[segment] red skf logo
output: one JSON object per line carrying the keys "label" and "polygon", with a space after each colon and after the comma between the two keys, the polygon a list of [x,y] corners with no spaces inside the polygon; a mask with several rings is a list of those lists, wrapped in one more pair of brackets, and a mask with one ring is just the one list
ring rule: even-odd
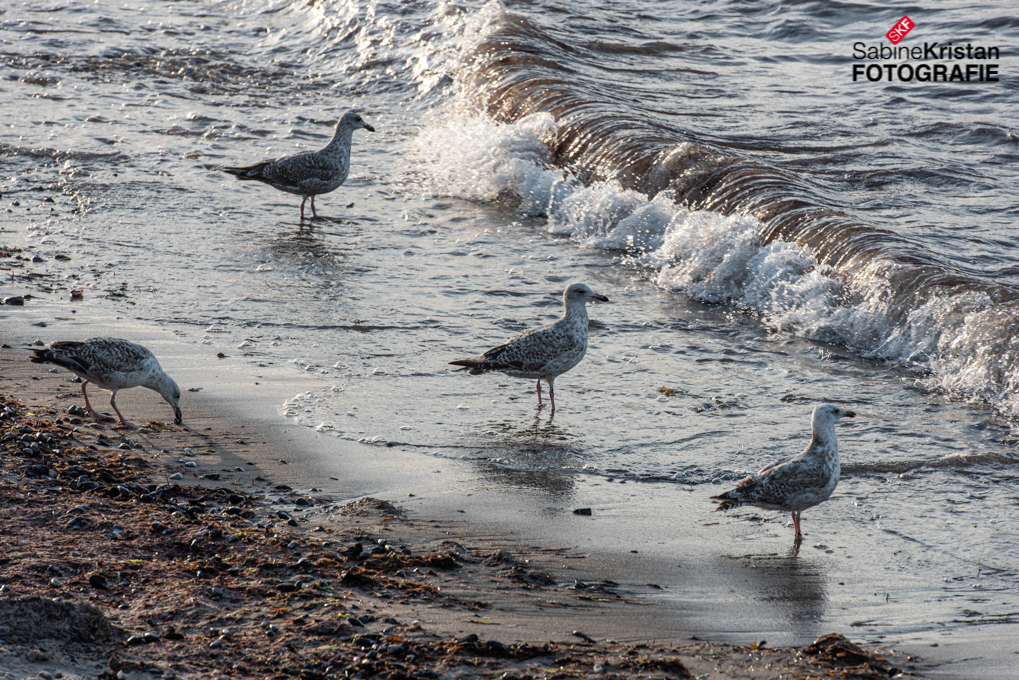
{"label": "red skf logo", "polygon": [[908,16],[904,16],[894,27],[887,32],[885,37],[894,45],[896,45],[910,32],[915,25]]}

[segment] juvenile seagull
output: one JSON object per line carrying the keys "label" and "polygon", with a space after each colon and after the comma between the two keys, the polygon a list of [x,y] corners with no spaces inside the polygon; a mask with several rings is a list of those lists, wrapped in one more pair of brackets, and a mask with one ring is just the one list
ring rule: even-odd
{"label": "juvenile seagull", "polygon": [[721,502],[716,510],[726,510],[744,505],[752,505],[766,509],[791,512],[795,530],[795,541],[803,540],[800,525],[800,513],[827,500],[833,493],[840,479],[840,463],[834,426],[841,417],[856,417],[855,413],[841,409],[831,404],[822,404],[814,409],[811,422],[812,438],[807,448],[798,455],[782,459],[741,480],[736,488],[712,498]]}
{"label": "juvenile seagull", "polygon": [[176,383],[162,370],[156,358],[147,348],[126,340],[114,338],[94,338],[79,342],[75,341],[53,342],[48,348],[31,350],[36,354],[30,361],[41,364],[50,363],[67,369],[83,379],[82,390],[88,412],[97,422],[105,419],[91,407],[85,388],[90,382],[101,388],[112,392],[110,403],[124,426],[131,427],[114,403],[118,390],[140,386],[156,391],[174,409],[175,423],[180,424],[182,420],[182,413],[179,406],[180,390]]}
{"label": "juvenile seagull", "polygon": [[334,134],[329,144],[317,151],[309,151],[277,159],[273,159],[242,167],[222,167],[223,171],[234,175],[241,180],[257,180],[283,191],[302,196],[300,220],[304,220],[304,208],[306,200],[310,197],[313,219],[317,219],[314,203],[314,196],[331,192],[343,184],[349,174],[352,133],[355,129],[362,128],[374,133],[374,128],[363,120],[359,114],[351,111],[346,113],[337,123]]}
{"label": "juvenile seagull", "polygon": [[481,357],[450,362],[451,365],[463,366],[472,376],[491,371],[498,371],[510,376],[535,380],[540,409],[542,405],[541,381],[545,380],[549,387],[549,395],[553,414],[555,410],[554,395],[554,379],[576,366],[586,354],[589,324],[586,303],[596,301],[609,302],[607,297],[596,293],[583,283],[573,283],[565,289],[563,296],[565,310],[563,316],[553,323],[518,334],[505,343],[487,351]]}

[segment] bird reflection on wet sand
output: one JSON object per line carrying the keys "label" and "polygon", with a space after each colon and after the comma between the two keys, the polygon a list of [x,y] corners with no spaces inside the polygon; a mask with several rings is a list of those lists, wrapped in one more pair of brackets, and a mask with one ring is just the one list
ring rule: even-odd
{"label": "bird reflection on wet sand", "polygon": [[813,629],[821,620],[828,605],[826,587],[827,575],[820,560],[814,555],[800,557],[800,544],[794,544],[783,556],[777,553],[734,555],[727,556],[729,561],[739,565],[741,579],[746,586],[745,592],[774,610],[774,618],[786,621],[791,630],[805,638],[823,632]]}
{"label": "bird reflection on wet sand", "polygon": [[505,421],[498,423],[489,423],[468,433],[465,448],[472,453],[471,458],[488,460],[496,464],[521,469],[546,470],[574,470],[582,467],[588,462],[579,435],[566,428],[554,424],[554,414],[544,415],[540,410],[530,422]]}

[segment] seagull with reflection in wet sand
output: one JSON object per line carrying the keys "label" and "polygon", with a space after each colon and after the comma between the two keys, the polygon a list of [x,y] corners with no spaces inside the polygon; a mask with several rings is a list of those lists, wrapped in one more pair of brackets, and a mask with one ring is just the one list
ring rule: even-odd
{"label": "seagull with reflection in wet sand", "polygon": [[311,198],[312,219],[318,219],[314,203],[314,196],[331,192],[343,184],[349,174],[352,136],[354,130],[362,128],[374,133],[374,128],[363,120],[359,114],[351,111],[346,113],[337,123],[333,137],[327,145],[318,151],[310,151],[241,167],[222,167],[223,171],[234,175],[241,180],[255,180],[263,182],[279,190],[302,196],[300,220],[305,220],[304,210],[305,202]]}
{"label": "seagull with reflection in wet sand", "polygon": [[566,288],[563,294],[564,310],[563,316],[553,323],[518,334],[503,344],[489,350],[477,358],[452,361],[451,365],[461,366],[472,375],[496,371],[513,377],[535,379],[540,409],[542,405],[541,384],[542,379],[548,384],[551,413],[555,413],[554,382],[556,377],[574,368],[585,356],[588,346],[588,333],[589,323],[586,304],[595,301],[608,302],[608,297],[596,293],[584,283],[573,283]]}
{"label": "seagull with reflection in wet sand", "polygon": [[841,469],[834,424],[842,417],[856,417],[855,413],[830,404],[821,404],[814,409],[811,422],[812,438],[806,449],[800,454],[780,460],[741,480],[735,489],[710,498],[721,502],[716,510],[726,510],[746,505],[791,513],[795,529],[795,541],[800,542],[803,536],[800,526],[800,513],[825,501],[832,495],[839,481]]}

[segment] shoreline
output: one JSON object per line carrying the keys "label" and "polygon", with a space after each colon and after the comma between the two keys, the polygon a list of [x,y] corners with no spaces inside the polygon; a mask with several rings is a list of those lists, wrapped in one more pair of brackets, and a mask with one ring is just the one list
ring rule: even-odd
{"label": "shoreline", "polygon": [[[422,643],[445,651],[428,662],[443,673],[464,676],[451,652],[478,652],[469,636],[524,650],[537,661],[496,655],[500,676],[509,665],[525,676],[555,655],[576,657],[575,673],[585,673],[601,664],[604,673],[625,677],[650,669],[685,677],[668,659],[676,659],[697,677],[715,678],[774,677],[754,674],[761,664],[822,672],[797,647],[771,648],[764,639],[745,646],[703,641],[660,611],[670,603],[656,596],[661,586],[618,583],[606,577],[610,570],[625,567],[572,550],[568,544],[536,545],[524,531],[511,536],[472,521],[472,511],[433,516],[412,509],[418,494],[438,493],[436,486],[421,482],[403,501],[364,501],[365,493],[350,498],[320,491],[298,459],[282,464],[279,453],[296,447],[276,448],[291,427],[273,428],[236,420],[223,408],[211,409],[213,390],[187,393],[184,426],[149,425],[146,432],[94,426],[86,419],[76,425],[78,439],[92,451],[109,450],[88,440],[102,432],[113,444],[125,436],[143,447],[150,478],[196,490],[231,488],[246,498],[243,507],[253,514],[247,526],[261,518],[265,533],[273,532],[276,549],[288,554],[284,545],[316,543],[316,533],[346,537],[347,544],[326,546],[332,550],[350,549],[354,537],[379,537],[410,546],[410,555],[444,556],[456,562],[455,572],[433,571],[434,586],[452,600],[432,607],[394,606],[391,596],[372,601],[375,611],[388,611],[402,637],[418,633]],[[80,403],[80,389],[67,372],[48,373],[48,367],[30,364],[16,343],[0,351],[0,392],[38,410],[43,422],[67,419],[66,408]],[[135,422],[168,422],[166,403],[145,389],[122,392],[121,410]],[[0,571],[5,581],[18,583],[0,598],[53,595],[47,577],[25,589],[27,575],[14,560]],[[152,645],[127,646],[125,633],[114,648],[123,659],[143,665]],[[4,487],[30,492],[31,485],[4,454],[8,469]],[[91,497],[65,487],[58,495],[70,505],[87,504]],[[923,663],[882,648],[880,656],[902,660],[900,668]],[[133,622],[114,609],[103,612],[116,627]],[[358,489],[379,486],[376,480],[343,480]],[[627,658],[646,654],[658,659],[627,667]],[[34,671],[57,657],[35,662],[17,653]],[[26,324],[18,334],[25,343],[34,330]],[[256,606],[249,596],[236,605],[240,610]],[[194,645],[199,659],[210,653],[208,646]],[[328,576],[324,568],[319,580],[342,573],[339,563]],[[350,511],[360,503],[378,503],[378,507]],[[210,644],[214,639],[188,636],[183,639]],[[193,576],[177,586],[186,589],[199,579]],[[495,669],[473,667],[481,678]],[[178,482],[168,478],[177,471],[188,474]],[[191,678],[185,663],[175,675]],[[369,602],[371,596],[356,592],[359,602]],[[343,619],[353,614],[349,608],[336,615]],[[277,506],[290,518],[285,527]],[[184,466],[187,460],[195,460],[198,470]],[[194,456],[182,456],[184,447],[192,448]],[[383,496],[400,494],[392,485]],[[305,499],[309,505],[295,505],[295,497]],[[182,654],[181,646],[174,642],[174,654]],[[105,403],[97,390],[96,406]],[[538,643],[553,651],[538,652]],[[256,626],[251,635],[265,634]]]}

